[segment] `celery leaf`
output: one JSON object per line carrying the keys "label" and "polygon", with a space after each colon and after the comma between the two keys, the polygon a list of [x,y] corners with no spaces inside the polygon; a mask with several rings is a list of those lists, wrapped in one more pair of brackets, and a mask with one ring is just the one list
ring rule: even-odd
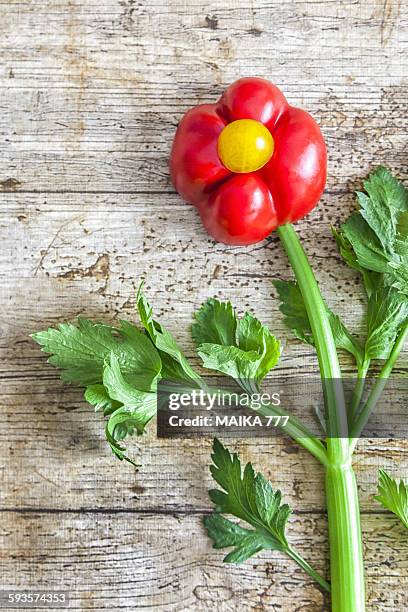
{"label": "celery leaf", "polygon": [[120,402],[112,399],[103,384],[95,384],[87,387],[84,395],[85,399],[89,404],[93,405],[96,411],[102,411],[105,417],[121,406]]}
{"label": "celery leaf", "polygon": [[[213,541],[215,549],[234,545],[234,551],[225,557],[224,561],[238,563],[264,549],[268,549],[285,551],[288,547],[285,531],[287,521],[291,513],[289,506],[281,503],[281,492],[274,490],[271,483],[260,474],[256,474],[251,463],[247,463],[242,473],[240,460],[236,454],[231,455],[229,451],[215,438],[213,445],[212,464],[210,470],[213,477],[223,490],[216,489],[209,492],[211,499],[215,505],[215,514],[205,518],[204,523],[208,534]],[[244,521],[252,526],[254,530],[243,529],[232,522],[220,516],[220,512],[230,514]]]}
{"label": "celery leaf", "polygon": [[[237,454],[231,455],[228,449],[223,446],[216,438],[213,443],[212,463],[210,470],[213,478],[221,489],[214,489],[209,491],[210,498],[215,505],[215,511],[204,519],[204,525],[215,549],[233,548],[224,558],[224,562],[239,564],[263,550],[272,550],[284,552],[294,560],[326,590],[330,592],[330,586],[290,545],[286,536],[287,523],[292,511],[288,505],[282,502],[282,493],[274,489],[271,483],[261,474],[254,471],[252,464],[248,462],[242,471],[240,459]],[[250,528],[244,527],[237,523],[226,518],[222,514],[232,515],[247,524]]]}
{"label": "celery leaf", "polygon": [[200,386],[200,376],[193,369],[172,335],[165,327],[153,319],[153,311],[143,292],[143,281],[139,287],[137,295],[137,308],[141,322],[147,333],[151,341],[156,348],[160,356],[162,364],[162,378],[174,380],[186,380],[194,386]]}
{"label": "celery leaf", "polygon": [[[292,281],[275,280],[274,285],[278,292],[279,297],[281,301],[280,310],[284,316],[284,323],[292,332],[297,338],[306,343],[314,346],[314,339],[301,292],[296,282]],[[360,343],[348,330],[338,315],[337,315],[327,307],[327,311],[336,347],[344,350],[353,355],[357,364],[360,365],[364,358],[364,350]]]}
{"label": "celery leaf", "polygon": [[341,227],[340,232],[335,232],[335,236],[340,252],[348,265],[360,270],[366,278],[367,272],[374,272],[383,275],[384,283],[395,288],[408,298],[408,192],[401,182],[394,177],[389,170],[380,166],[364,183],[365,192],[357,192],[359,208]]}
{"label": "celery leaf", "polygon": [[374,498],[387,509],[393,513],[400,519],[404,526],[408,529],[408,484],[405,484],[403,480],[399,482],[391,477],[383,470],[379,470],[379,476],[378,489],[379,495]]}
{"label": "celery leaf", "polygon": [[161,364],[159,356],[154,346],[145,335],[132,324],[123,322],[119,328],[99,323],[95,323],[83,318],[78,318],[76,325],[69,323],[61,323],[55,328],[50,328],[46,331],[33,334],[32,338],[41,345],[43,351],[50,354],[49,363],[63,370],[61,378],[66,381],[73,382],[85,386],[101,382],[105,359],[113,352],[117,357],[124,372],[131,374],[136,385],[145,390],[149,390],[160,372]]}
{"label": "celery leaf", "polygon": [[195,314],[195,321],[192,326],[192,336],[197,346],[205,343],[218,344],[226,346],[231,345],[235,345],[237,324],[237,318],[234,310],[230,302],[222,302],[214,298],[209,298]]}
{"label": "celery leaf", "polygon": [[[199,343],[198,354],[202,358],[204,367],[218,371],[228,375],[235,379],[247,392],[254,392],[266,375],[278,362],[281,352],[281,346],[278,340],[272,334],[259,320],[249,313],[238,319],[230,302],[221,302],[215,299],[209,299],[195,315],[197,321],[193,326],[192,331],[195,341]],[[201,342],[206,339],[213,342]]]}
{"label": "celery leaf", "polygon": [[399,331],[401,327],[408,318],[408,299],[396,289],[394,287],[384,286],[380,283],[370,297],[368,301],[367,320],[367,337],[365,347],[366,358],[371,359],[387,359],[392,348],[395,342]]}

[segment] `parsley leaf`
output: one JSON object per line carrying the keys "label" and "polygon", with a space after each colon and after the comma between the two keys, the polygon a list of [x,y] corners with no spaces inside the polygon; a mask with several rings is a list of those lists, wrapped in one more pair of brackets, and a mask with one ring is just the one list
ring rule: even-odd
{"label": "parsley leaf", "polygon": [[[291,281],[275,280],[273,284],[277,290],[281,303],[279,308],[284,315],[284,323],[292,332],[297,338],[306,343],[314,346],[314,339],[300,289],[295,281]],[[344,350],[350,353],[355,359],[357,365],[363,364],[364,356],[364,350],[360,343],[347,329],[341,320],[340,317],[327,308],[330,323],[336,347]]]}
{"label": "parsley leaf", "polygon": [[379,470],[379,476],[378,489],[379,495],[374,498],[387,509],[393,513],[400,519],[404,526],[408,529],[408,484],[405,484],[402,479],[399,483],[391,477],[383,470]]}
{"label": "parsley leaf", "polygon": [[[222,490],[216,489],[209,491],[210,498],[215,505],[215,513],[204,518],[204,524],[208,534],[213,542],[213,547],[217,549],[228,547],[233,547],[232,551],[224,557],[224,562],[240,563],[263,550],[275,550],[284,552],[296,561],[326,589],[331,589],[326,581],[313,570],[305,560],[300,557],[288,543],[286,535],[286,527],[292,509],[286,504],[282,504],[282,496],[280,490],[274,490],[271,483],[261,474],[255,472],[251,463],[247,463],[243,471],[237,454],[231,455],[228,449],[223,446],[216,438],[213,443],[211,474]],[[226,513],[244,521],[253,528],[244,528],[220,515]]]}
{"label": "parsley leaf", "polygon": [[218,514],[213,514],[203,520],[204,521],[208,536],[213,540],[213,548],[218,549],[229,547],[234,547],[234,550],[224,557],[224,562],[238,564],[243,562],[260,551],[268,549],[273,550],[282,550],[281,548],[277,548],[275,540],[253,530],[246,529],[229,520]]}
{"label": "parsley leaf", "polygon": [[[277,550],[286,550],[288,546],[285,532],[286,524],[291,512],[289,506],[285,504],[281,505],[281,492],[273,490],[271,483],[260,474],[255,474],[252,464],[247,462],[242,475],[240,460],[236,454],[232,455],[216,438],[213,444],[212,464],[210,470],[213,478],[222,487],[223,491],[216,489],[209,492],[210,497],[216,507],[216,513],[226,513],[231,514],[245,521],[255,529],[255,531],[245,529],[242,533],[232,527],[233,523],[224,519],[220,522],[218,514],[204,520],[209,535],[214,541],[215,547],[223,547],[228,530],[232,530],[235,540],[234,544],[225,544],[236,546],[235,554],[239,553],[242,558],[241,546],[248,547],[248,536],[255,539],[260,547],[253,552],[252,547],[246,548],[249,554],[243,556],[242,560],[265,548]],[[225,560],[232,561],[230,556]]]}
{"label": "parsley leaf", "polygon": [[[195,315],[196,321],[192,329],[193,337],[198,344],[198,354],[202,358],[204,367],[218,371],[228,375],[235,379],[249,393],[255,391],[268,372],[277,364],[281,353],[281,344],[261,322],[248,312],[239,320],[230,302],[221,302],[215,299],[209,299]],[[206,339],[213,342],[201,342]],[[211,325],[213,319],[215,324]]]}

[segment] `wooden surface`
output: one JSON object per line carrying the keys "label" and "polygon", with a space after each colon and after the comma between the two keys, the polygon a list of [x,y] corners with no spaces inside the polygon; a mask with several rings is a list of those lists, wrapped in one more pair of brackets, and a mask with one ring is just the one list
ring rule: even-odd
{"label": "wooden surface", "polygon": [[[242,75],[263,75],[280,85],[290,101],[312,112],[321,125],[329,147],[329,181],[319,208],[298,225],[328,301],[357,330],[360,324],[362,296],[355,276],[340,263],[327,225],[344,219],[353,206],[353,191],[370,168],[383,162],[402,177],[406,171],[406,95],[407,9],[400,0],[228,1],[221,3],[198,0],[9,0],[0,2],[1,90],[0,258],[2,422],[1,435],[1,572],[3,587],[70,589],[72,610],[253,611],[314,612],[328,609],[320,591],[292,562],[279,555],[262,554],[239,567],[222,565],[222,554],[212,550],[201,525],[201,517],[211,509],[207,495],[210,440],[174,442],[156,440],[153,432],[133,450],[141,465],[137,472],[113,459],[104,442],[102,424],[82,400],[80,391],[63,385],[27,334],[81,314],[107,321],[134,317],[134,290],[140,277],[146,276],[146,290],[158,313],[192,356],[188,327],[193,310],[208,296],[228,297],[241,309],[250,308],[286,342],[281,369],[311,371],[317,368],[312,349],[295,343],[284,330],[270,281],[275,276],[291,276],[276,237],[250,248],[229,248],[213,243],[203,231],[194,210],[179,199],[170,183],[166,164],[176,124],[188,106],[215,99],[227,84]],[[369,611],[402,611],[408,608],[408,541],[396,519],[382,511],[373,499],[378,465],[397,475],[408,475],[407,442],[363,441],[355,461],[361,496]],[[289,537],[323,573],[329,572],[322,473],[312,459],[287,439],[238,441],[233,445],[282,488],[295,509]],[[349,361],[342,359],[345,371],[351,371]]]}

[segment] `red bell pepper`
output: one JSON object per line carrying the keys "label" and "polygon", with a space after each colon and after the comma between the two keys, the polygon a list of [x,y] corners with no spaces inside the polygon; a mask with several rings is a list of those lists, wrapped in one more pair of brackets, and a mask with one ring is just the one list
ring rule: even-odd
{"label": "red bell pepper", "polygon": [[289,105],[281,91],[269,81],[258,78],[242,78],[229,86],[217,103],[196,106],[185,114],[178,127],[172,149],[170,166],[173,183],[182,197],[198,208],[205,228],[217,240],[227,244],[238,245],[253,244],[263,239],[279,226],[298,220],[312,210],[318,202],[325,185],[327,160],[325,143],[317,123],[307,112]]}

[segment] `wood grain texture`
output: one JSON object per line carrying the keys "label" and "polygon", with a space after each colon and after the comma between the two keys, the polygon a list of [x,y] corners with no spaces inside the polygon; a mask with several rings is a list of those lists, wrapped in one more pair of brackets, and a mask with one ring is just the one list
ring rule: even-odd
{"label": "wood grain texture", "polygon": [[[406,174],[406,64],[408,11],[400,0],[317,0],[312,2],[269,0],[209,2],[202,0],[37,0],[0,0],[0,133],[0,259],[1,495],[0,564],[3,587],[70,588],[73,610],[254,611],[312,612],[328,609],[328,603],[304,574],[283,557],[263,554],[239,567],[222,565],[222,554],[211,550],[199,518],[211,509],[207,495],[210,440],[173,442],[155,439],[154,432],[131,447],[141,466],[137,471],[112,459],[104,441],[101,422],[84,403],[79,389],[63,385],[27,334],[81,314],[107,321],[134,317],[134,292],[141,276],[157,312],[197,365],[188,329],[193,312],[209,295],[231,299],[241,312],[249,308],[285,340],[281,372],[316,372],[314,351],[293,341],[284,329],[270,279],[291,275],[276,236],[251,248],[231,248],[215,243],[204,233],[194,210],[179,199],[170,183],[167,166],[172,136],[182,114],[192,105],[217,98],[226,85],[243,74],[268,77],[281,86],[290,101],[311,111],[322,126],[329,148],[329,181],[320,206],[298,227],[328,301],[353,329],[360,330],[363,298],[357,277],[341,264],[328,228],[345,218],[354,205],[354,191],[370,168],[384,162],[403,179]],[[407,544],[398,522],[373,502],[379,465],[396,475],[408,475],[407,441],[364,440],[355,459],[362,506],[369,611],[401,611],[408,608]],[[313,460],[286,438],[231,441],[233,447],[282,488],[295,510],[290,538],[322,572],[328,573],[322,473]],[[351,362],[342,354],[343,370],[352,372]],[[406,371],[407,352],[399,361],[399,371]]]}
{"label": "wood grain texture", "polygon": [[234,1],[223,4],[201,0],[140,2],[112,0],[97,2],[72,0],[68,2],[40,1],[31,7],[22,1],[3,4],[2,30],[3,86],[0,126],[6,137],[2,153],[4,180],[18,180],[18,190],[55,190],[132,192],[171,191],[167,163],[172,137],[180,115],[192,105],[217,98],[225,86],[242,74],[264,76],[281,85],[291,103],[301,105],[316,116],[326,136],[330,153],[330,188],[341,188],[376,164],[383,162],[402,170],[406,166],[403,151],[404,98],[404,56],[406,37],[406,16],[400,1],[328,1],[308,2],[259,0],[249,3]]}
{"label": "wood grain texture", "polygon": [[[224,565],[219,551],[213,551],[205,536],[200,516],[182,513],[161,515],[146,513],[142,515],[129,512],[117,513],[107,511],[103,513],[38,513],[10,514],[6,533],[1,534],[2,547],[14,563],[6,563],[2,578],[4,585],[12,587],[38,584],[38,567],[41,567],[41,579],[45,589],[61,589],[61,575],[65,587],[73,593],[69,610],[114,610],[131,609],[177,611],[215,610],[219,612],[239,612],[243,610],[267,611],[271,610],[313,612],[327,610],[327,603],[323,595],[292,561],[279,553],[262,553],[241,566]],[[371,560],[367,564],[369,609],[384,612],[393,612],[406,609],[408,603],[406,578],[401,580],[401,571],[407,571],[407,556],[400,543],[404,528],[394,519],[390,519],[385,529],[382,516],[365,514],[363,521],[366,556]],[[292,517],[290,525],[291,541],[324,575],[328,566],[322,562],[322,552],[326,551],[326,524],[320,515],[311,514]],[[84,582],[84,574],[90,577]]]}

